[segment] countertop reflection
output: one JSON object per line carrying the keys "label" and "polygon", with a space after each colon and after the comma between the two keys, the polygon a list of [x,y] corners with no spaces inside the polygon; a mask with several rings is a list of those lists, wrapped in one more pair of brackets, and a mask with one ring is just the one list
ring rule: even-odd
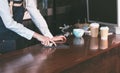
{"label": "countertop reflection", "polygon": [[[39,73],[37,72],[47,58],[52,55],[52,53],[57,49],[55,48],[48,48],[42,47],[41,49],[37,50],[36,49],[35,47],[35,50],[37,51],[33,51],[30,49],[33,47],[28,48],[24,49],[23,54],[14,56],[15,57],[11,57],[7,58],[7,57],[3,59],[0,59],[0,73],[14,73],[18,72],[22,69],[24,68],[25,69],[27,73]],[[27,69],[24,67],[25,65],[27,68]],[[39,45],[36,45],[37,48]]]}

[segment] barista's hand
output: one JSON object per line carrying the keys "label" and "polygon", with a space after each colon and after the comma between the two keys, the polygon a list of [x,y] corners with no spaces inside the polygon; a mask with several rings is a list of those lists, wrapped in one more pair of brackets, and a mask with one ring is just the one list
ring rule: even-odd
{"label": "barista's hand", "polygon": [[56,46],[56,42],[55,44],[54,40],[50,39],[49,37],[43,36],[37,33],[34,33],[33,37],[37,39],[39,41],[45,46],[52,46],[52,45]]}
{"label": "barista's hand", "polygon": [[55,36],[51,39],[56,42],[58,41],[65,42],[66,41],[66,37],[62,35],[58,36]]}
{"label": "barista's hand", "polygon": [[113,38],[112,43],[113,44],[119,44],[120,42],[120,35],[117,35]]}
{"label": "barista's hand", "polygon": [[43,36],[41,39],[41,43],[45,46],[52,46],[52,45],[56,46],[56,44],[53,40],[48,37]]}

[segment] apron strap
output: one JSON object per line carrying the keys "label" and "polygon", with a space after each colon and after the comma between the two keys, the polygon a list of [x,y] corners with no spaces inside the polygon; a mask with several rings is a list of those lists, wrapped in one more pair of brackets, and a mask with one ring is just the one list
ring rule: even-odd
{"label": "apron strap", "polygon": [[9,4],[10,8],[10,12],[13,17],[13,0],[10,0]]}

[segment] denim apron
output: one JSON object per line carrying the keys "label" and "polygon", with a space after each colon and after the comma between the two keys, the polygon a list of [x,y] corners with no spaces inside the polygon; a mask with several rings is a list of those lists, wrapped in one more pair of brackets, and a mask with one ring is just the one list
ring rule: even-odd
{"label": "denim apron", "polygon": [[[0,16],[0,39],[17,39],[17,38],[19,35],[12,31],[6,28],[4,25],[2,18]],[[23,6],[23,5],[19,7],[13,6],[13,19],[19,23],[22,23],[23,22],[23,18],[25,10]]]}

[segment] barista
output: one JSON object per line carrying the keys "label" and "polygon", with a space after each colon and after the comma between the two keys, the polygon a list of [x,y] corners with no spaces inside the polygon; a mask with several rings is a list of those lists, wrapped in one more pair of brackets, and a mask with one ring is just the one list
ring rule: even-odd
{"label": "barista", "polygon": [[[35,0],[24,0],[25,1],[25,5],[26,7],[24,8],[23,4],[23,0],[16,0],[12,0],[12,3],[11,0],[7,1],[9,0],[1,0],[0,5],[0,30],[3,30],[0,33],[1,34],[6,34],[5,30],[6,32],[7,30],[7,35],[12,37],[13,39],[13,35],[10,34],[17,34],[29,40],[31,40],[33,38],[37,39],[39,41],[44,45],[47,46],[51,44],[52,42],[55,46],[56,45],[55,41],[57,41],[67,39],[63,36],[56,36],[54,37],[49,30],[46,22],[42,15],[40,13],[36,6],[35,2],[33,1]],[[41,32],[43,35],[40,34],[35,32],[35,31],[29,29],[23,26],[22,23],[24,13],[25,9],[30,13],[31,18],[33,22],[34,22],[37,27]],[[8,2],[10,2],[10,6],[9,4]],[[11,6],[12,4],[12,8]]]}

